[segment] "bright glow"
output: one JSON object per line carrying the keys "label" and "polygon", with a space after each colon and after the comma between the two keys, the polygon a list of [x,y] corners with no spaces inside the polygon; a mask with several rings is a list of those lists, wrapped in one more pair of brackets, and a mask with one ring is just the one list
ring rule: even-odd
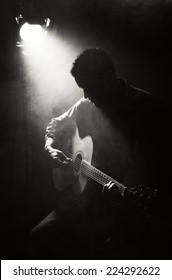
{"label": "bright glow", "polygon": [[45,34],[35,43],[31,40],[24,43],[22,50],[26,71],[28,94],[31,104],[30,103],[33,116],[36,115],[35,122],[42,122],[48,113],[52,117],[52,109],[59,113],[67,109],[76,102],[79,98],[83,96],[83,91],[77,86],[75,81],[70,72],[71,67],[73,62],[76,57],[83,49],[78,42],[68,36],[58,34],[58,32],[50,31]]}
{"label": "bright glow", "polygon": [[27,22],[23,24],[20,29],[20,35],[22,39],[22,40],[27,41],[35,41],[39,39],[39,38],[42,34],[43,29],[42,29],[41,25],[35,24],[28,24]]}

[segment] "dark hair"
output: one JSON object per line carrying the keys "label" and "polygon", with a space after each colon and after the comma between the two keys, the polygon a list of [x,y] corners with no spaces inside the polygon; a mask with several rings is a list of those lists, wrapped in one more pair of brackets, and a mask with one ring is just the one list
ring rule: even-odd
{"label": "dark hair", "polygon": [[85,85],[89,83],[95,79],[96,78],[101,79],[106,76],[114,79],[116,76],[115,67],[113,61],[109,55],[103,50],[100,48],[91,48],[85,50],[81,53],[78,56],[73,63],[71,70],[71,73],[73,77],[83,85]]}

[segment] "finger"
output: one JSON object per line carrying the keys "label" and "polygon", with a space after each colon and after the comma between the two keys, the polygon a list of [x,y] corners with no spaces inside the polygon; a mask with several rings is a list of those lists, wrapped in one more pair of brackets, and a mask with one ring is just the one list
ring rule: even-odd
{"label": "finger", "polygon": [[60,159],[58,156],[57,158],[58,162],[63,165],[65,165],[69,164],[69,163],[68,159],[67,161],[65,157],[65,159]]}
{"label": "finger", "polygon": [[66,158],[66,162],[69,163],[73,162],[72,161],[72,159],[70,158]]}
{"label": "finger", "polygon": [[102,190],[102,194],[107,193],[110,187],[111,181],[108,182],[108,183],[103,186]]}
{"label": "finger", "polygon": [[115,183],[111,182],[108,188],[108,189],[112,189],[114,185],[114,184]]}
{"label": "finger", "polygon": [[109,181],[105,186],[109,188],[112,182],[113,181]]}
{"label": "finger", "polygon": [[55,151],[50,151],[50,154],[53,156],[57,156],[59,154]]}
{"label": "finger", "polygon": [[115,184],[111,181],[110,181],[105,185],[108,190],[112,189],[112,188],[114,185]]}
{"label": "finger", "polygon": [[69,163],[68,164],[72,162],[72,159],[67,157],[64,155],[58,158],[62,161],[61,162],[65,163]]}
{"label": "finger", "polygon": [[57,160],[56,159],[58,160],[58,157],[57,156],[53,156],[53,159]]}

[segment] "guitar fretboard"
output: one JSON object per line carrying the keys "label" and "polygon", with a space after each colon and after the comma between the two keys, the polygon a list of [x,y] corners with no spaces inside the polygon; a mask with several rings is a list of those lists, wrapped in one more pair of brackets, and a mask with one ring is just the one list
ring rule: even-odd
{"label": "guitar fretboard", "polygon": [[114,184],[119,190],[122,196],[124,196],[125,189],[127,188],[122,184],[117,181],[103,172],[93,166],[84,160],[82,160],[80,168],[81,173],[83,173],[83,174],[97,182],[103,186],[111,181],[114,183]]}

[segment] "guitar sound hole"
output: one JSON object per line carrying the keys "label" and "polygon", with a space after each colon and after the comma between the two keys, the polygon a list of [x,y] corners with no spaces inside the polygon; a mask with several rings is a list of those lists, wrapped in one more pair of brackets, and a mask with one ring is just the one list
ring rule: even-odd
{"label": "guitar sound hole", "polygon": [[82,158],[82,156],[79,152],[79,155],[78,153],[74,161],[74,166],[73,164],[74,168],[74,170],[77,174],[80,170]]}

